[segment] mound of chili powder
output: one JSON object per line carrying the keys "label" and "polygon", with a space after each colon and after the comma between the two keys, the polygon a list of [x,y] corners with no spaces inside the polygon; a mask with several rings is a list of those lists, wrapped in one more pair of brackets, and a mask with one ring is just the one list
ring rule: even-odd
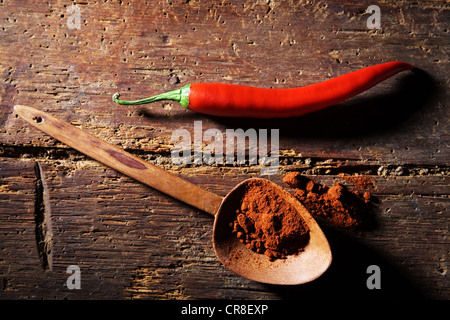
{"label": "mound of chili powder", "polygon": [[249,184],[241,202],[240,208],[236,212],[236,218],[233,223],[233,231],[242,243],[243,242],[250,249],[258,253],[267,255],[270,260],[278,259],[301,252],[309,240],[309,229],[298,211],[280,195],[269,190],[265,186],[257,184]]}
{"label": "mound of chili powder", "polygon": [[329,188],[303,176],[298,172],[291,172],[286,175],[283,180],[288,186],[295,189],[295,196],[308,210],[314,217],[325,221],[332,225],[346,230],[359,232],[364,229],[368,229],[373,224],[370,201],[371,197],[370,192],[366,191],[361,194],[357,191],[352,191],[339,183]]}

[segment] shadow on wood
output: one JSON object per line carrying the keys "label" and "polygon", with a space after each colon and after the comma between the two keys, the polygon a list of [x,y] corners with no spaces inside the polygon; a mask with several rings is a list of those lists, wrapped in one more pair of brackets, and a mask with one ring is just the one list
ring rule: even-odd
{"label": "shadow on wood", "polygon": [[[404,271],[395,266],[385,257],[366,246],[357,239],[349,235],[330,228],[323,228],[326,235],[329,240],[333,255],[333,261],[330,267],[324,275],[318,279],[310,283],[297,286],[268,286],[268,289],[274,292],[284,299],[343,299],[425,299],[426,297],[420,288],[414,287],[413,282]],[[379,266],[380,274],[380,289],[369,289],[367,283],[373,272],[368,272],[368,266]]]}

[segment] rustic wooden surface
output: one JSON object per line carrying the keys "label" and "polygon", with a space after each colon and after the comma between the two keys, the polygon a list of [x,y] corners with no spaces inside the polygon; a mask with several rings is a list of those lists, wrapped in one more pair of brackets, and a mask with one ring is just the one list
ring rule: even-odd
{"label": "rustic wooden surface", "polygon": [[[0,299],[175,299],[228,298],[237,299],[376,298],[422,297],[436,299],[450,299],[448,275],[449,136],[448,132],[449,4],[444,1],[408,1],[380,2],[381,29],[369,30],[366,25],[369,1],[132,1],[1,1],[0,9]],[[202,120],[203,129],[280,128],[280,171],[269,179],[280,183],[285,172],[297,170],[330,186],[345,175],[368,175],[375,186],[377,227],[358,236],[323,226],[335,256],[331,267],[322,277],[306,285],[285,287],[260,284],[237,276],[219,263],[212,248],[212,217],[170,198],[83,156],[28,125],[13,114],[13,106],[18,103],[40,108],[136,155],[222,195],[243,179],[260,175],[258,167],[246,165],[211,166],[207,165],[172,166],[170,151],[174,144],[171,140],[173,129],[186,128],[192,132],[194,121]],[[175,103],[157,103],[145,106],[119,106],[111,103],[111,95],[119,90],[124,98],[138,98],[180,87],[189,82],[226,82],[268,87],[293,87],[321,81],[362,67],[393,60],[410,62],[421,70],[396,76],[356,98],[329,109],[299,118],[273,121],[212,118],[187,111]],[[366,285],[368,265],[380,266],[382,289],[370,291]],[[76,264],[81,269],[81,289],[68,289],[66,268]],[[76,24],[72,3],[80,11],[80,26]]]}

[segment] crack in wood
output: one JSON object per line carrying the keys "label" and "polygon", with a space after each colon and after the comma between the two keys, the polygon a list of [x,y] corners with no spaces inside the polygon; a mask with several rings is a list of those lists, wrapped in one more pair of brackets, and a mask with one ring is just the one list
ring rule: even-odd
{"label": "crack in wood", "polygon": [[[366,174],[384,176],[428,176],[433,175],[446,176],[450,176],[450,166],[443,164],[415,164],[411,163],[395,164],[386,164],[376,160],[366,161],[360,161],[356,159],[348,158],[333,158],[290,155],[286,152],[283,156],[283,150],[280,150],[280,164],[285,170],[290,171],[295,170],[307,174],[336,175],[341,173],[350,174]],[[32,146],[18,146],[8,145],[0,143],[0,156],[4,158],[28,158],[32,155],[34,159],[45,161],[51,160],[55,161],[62,160],[82,161],[90,158],[83,154],[71,148]],[[164,152],[154,152],[146,150],[125,148],[124,150],[149,162],[156,165],[167,164],[171,163],[170,153]],[[191,173],[191,169],[195,170],[204,164],[191,164],[190,165],[172,166],[178,172]],[[248,163],[248,157],[245,164],[240,164],[234,163],[230,166],[222,166],[222,168],[231,168],[235,167],[246,168],[252,167]],[[170,171],[170,167],[165,169]]]}
{"label": "crack in wood", "polygon": [[35,234],[38,253],[41,260],[41,264],[44,271],[48,270],[52,271],[52,243],[53,235],[51,227],[51,223],[49,197],[47,186],[40,163],[36,161],[35,166],[35,172],[36,176],[35,183]]}

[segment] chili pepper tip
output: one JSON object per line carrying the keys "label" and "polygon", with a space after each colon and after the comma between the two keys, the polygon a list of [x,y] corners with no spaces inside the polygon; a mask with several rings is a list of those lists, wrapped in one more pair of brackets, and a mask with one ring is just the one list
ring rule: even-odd
{"label": "chili pepper tip", "polygon": [[120,97],[120,93],[118,92],[116,92],[112,97],[113,102],[119,103],[119,99],[118,98]]}

